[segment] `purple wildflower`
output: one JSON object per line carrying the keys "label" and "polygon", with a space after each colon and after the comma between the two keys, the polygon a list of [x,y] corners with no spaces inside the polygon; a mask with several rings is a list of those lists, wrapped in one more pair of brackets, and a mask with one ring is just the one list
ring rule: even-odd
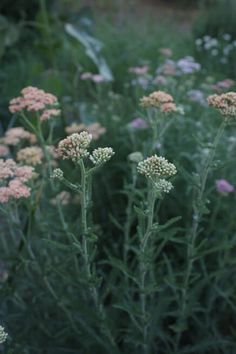
{"label": "purple wildflower", "polygon": [[145,129],[147,128],[147,124],[145,120],[141,118],[136,118],[132,120],[129,125],[133,128],[136,129]]}
{"label": "purple wildflower", "polygon": [[234,192],[235,190],[234,186],[230,184],[227,180],[223,179],[219,179],[221,180],[216,180],[216,188],[218,192],[222,194],[226,194]]}

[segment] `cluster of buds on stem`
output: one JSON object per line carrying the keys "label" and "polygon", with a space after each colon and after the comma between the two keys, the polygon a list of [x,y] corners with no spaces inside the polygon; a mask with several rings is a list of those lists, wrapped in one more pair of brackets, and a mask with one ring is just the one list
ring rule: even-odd
{"label": "cluster of buds on stem", "polygon": [[143,175],[151,181],[158,194],[167,193],[171,192],[170,191],[173,187],[172,183],[165,179],[174,176],[177,172],[175,165],[169,162],[163,157],[159,157],[156,155],[154,155],[138,163],[138,167],[137,168],[139,173]]}

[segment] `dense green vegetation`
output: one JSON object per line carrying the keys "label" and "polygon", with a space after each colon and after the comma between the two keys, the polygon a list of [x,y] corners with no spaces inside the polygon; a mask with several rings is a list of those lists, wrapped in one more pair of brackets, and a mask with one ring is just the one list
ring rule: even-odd
{"label": "dense green vegetation", "polygon": [[[165,8],[137,4],[100,1],[99,6],[85,7],[73,0],[47,3],[42,2],[18,1],[14,6],[4,0],[1,4],[0,31],[0,114],[0,295],[1,299],[0,320],[8,335],[5,343],[0,330],[1,352],[9,354],[103,354],[139,353],[148,354],[235,354],[235,287],[234,283],[236,234],[235,225],[235,130],[236,102],[235,93],[219,97],[222,107],[211,98],[209,107],[207,97],[235,90],[236,35],[234,27],[228,19],[228,6],[225,0],[223,13],[221,2],[206,13],[200,9],[193,23],[181,24],[182,18],[191,17],[189,8],[172,12]],[[29,86],[41,89],[45,92],[30,88],[21,93],[22,89]],[[199,2],[203,9],[210,3]],[[11,99],[21,97],[16,103]]]}

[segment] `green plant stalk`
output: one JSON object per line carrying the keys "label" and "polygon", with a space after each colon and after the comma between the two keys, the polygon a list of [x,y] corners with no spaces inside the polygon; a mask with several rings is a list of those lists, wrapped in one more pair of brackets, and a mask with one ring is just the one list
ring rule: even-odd
{"label": "green plant stalk", "polygon": [[142,317],[143,339],[143,354],[149,354],[148,341],[148,330],[149,326],[148,317],[147,310],[148,312],[147,305],[147,296],[145,292],[146,281],[148,273],[148,269],[145,257],[146,257],[146,253],[149,247],[148,242],[152,232],[153,221],[154,217],[154,211],[155,207],[156,195],[155,191],[150,182],[148,188],[148,195],[147,199],[148,207],[148,212],[146,229],[143,236],[140,240],[140,256],[141,254],[140,261],[140,304]]}
{"label": "green plant stalk", "polygon": [[[196,240],[197,238],[199,226],[201,222],[203,213],[202,208],[203,204],[202,203],[206,186],[207,180],[210,170],[212,164],[215,156],[216,150],[227,123],[224,119],[219,128],[215,138],[213,142],[211,151],[206,162],[202,172],[201,179],[201,184],[196,197],[196,202],[193,207],[193,220],[189,243],[187,249],[187,267],[183,285],[182,296],[181,315],[181,319],[183,322],[186,318],[186,309],[188,297],[189,284],[195,260],[194,257]],[[182,330],[180,330],[177,335],[177,349],[181,338]]]}
{"label": "green plant stalk", "polygon": [[[81,171],[81,218],[82,240],[82,244],[83,254],[84,266],[87,279],[90,283],[92,277],[90,259],[89,254],[87,236],[88,238],[88,225],[87,221],[88,203],[88,177],[85,168],[84,163],[82,159],[80,159],[79,163]],[[95,305],[98,306],[98,297],[96,288],[94,285],[90,285],[90,291]]]}
{"label": "green plant stalk", "polygon": [[123,258],[126,265],[128,262],[128,254],[130,242],[130,232],[132,224],[132,215],[134,200],[134,192],[133,194],[136,184],[137,176],[136,167],[133,163],[132,166],[132,177],[131,188],[131,192],[128,197],[128,201],[126,211],[126,222],[124,226],[124,239]]}
{"label": "green plant stalk", "polygon": [[[84,163],[82,159],[80,159],[79,164],[81,171],[81,189],[80,193],[81,197],[81,218],[82,240],[82,244],[83,256],[85,271],[87,279],[90,284],[89,286],[92,299],[97,310],[97,312],[102,322],[107,319],[104,310],[103,305],[99,302],[97,289],[95,285],[90,283],[92,279],[91,264],[88,243],[87,239],[89,234],[88,221],[88,209],[91,197],[91,181],[92,179],[91,170],[87,172]],[[118,352],[109,328],[107,326],[103,330],[105,335],[109,341],[113,348],[114,352]]]}

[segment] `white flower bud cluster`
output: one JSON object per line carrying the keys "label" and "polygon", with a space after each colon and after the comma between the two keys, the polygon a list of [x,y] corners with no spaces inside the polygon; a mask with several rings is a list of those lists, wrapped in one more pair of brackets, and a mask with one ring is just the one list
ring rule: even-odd
{"label": "white flower bud cluster", "polygon": [[6,340],[8,336],[8,335],[5,331],[4,327],[0,326],[0,344],[4,343]]}
{"label": "white flower bud cluster", "polygon": [[63,179],[64,175],[63,171],[59,168],[55,169],[54,169],[52,174],[51,177],[52,179],[56,179],[61,180]]}
{"label": "white flower bud cluster", "polygon": [[138,167],[137,168],[139,173],[144,175],[149,178],[157,178],[155,177],[163,178],[170,177],[176,174],[177,172],[176,168],[174,164],[170,163],[163,157],[159,157],[156,155],[154,155],[138,163]]}
{"label": "white flower bud cluster", "polygon": [[155,181],[155,185],[157,192],[158,193],[162,194],[163,193],[169,193],[173,188],[173,184],[170,182],[164,179],[159,179],[156,183]]}
{"label": "white flower bud cluster", "polygon": [[92,135],[84,131],[80,133],[75,133],[60,141],[58,145],[58,150],[57,148],[58,155],[64,159],[70,159],[74,161],[76,161],[89,155],[89,153],[87,149],[92,139]]}
{"label": "white flower bud cluster", "polygon": [[166,178],[170,177],[176,174],[177,172],[175,165],[169,162],[163,157],[159,157],[156,155],[154,155],[138,163],[138,167],[137,168],[139,173],[150,179],[158,195],[160,195],[163,193],[168,193],[172,190],[173,186],[171,182],[167,181]]}
{"label": "white flower bud cluster", "polygon": [[113,149],[109,147],[104,147],[106,148],[99,148],[95,149],[89,157],[93,164],[97,166],[105,163],[110,160],[114,153]]}

